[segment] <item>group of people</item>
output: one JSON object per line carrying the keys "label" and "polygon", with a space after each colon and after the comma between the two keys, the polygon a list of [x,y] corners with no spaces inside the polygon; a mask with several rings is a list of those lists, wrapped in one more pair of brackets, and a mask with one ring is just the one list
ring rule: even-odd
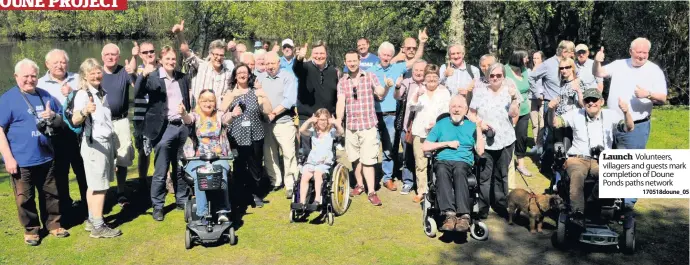
{"label": "group of people", "polygon": [[[225,190],[225,199],[220,202],[219,221],[227,221],[233,203],[263,207],[262,179],[267,178],[275,192],[284,188],[287,199],[297,195],[304,204],[306,188],[293,195],[294,181],[300,177],[305,186],[312,177],[318,185],[335,162],[331,147],[338,136],[344,136],[345,154],[353,166],[356,183],[349,196],[357,196],[365,192],[372,205],[383,205],[376,192],[375,169],[382,151],[382,186],[396,192],[395,177],[402,177],[401,194],[409,194],[416,186],[415,202],[422,202],[427,191],[427,171],[435,170],[440,209],[448,216],[442,227],[466,232],[471,208],[465,177],[473,166],[478,166],[480,218],[487,218],[490,207],[500,214],[506,212],[507,177],[515,156],[519,173],[530,176],[525,164],[528,122],[532,121],[536,144],[530,153],[541,155],[540,171],[552,178],[553,142],[569,139],[567,171],[572,179],[571,194],[575,211],[583,211],[582,185],[587,174],[597,175],[597,162],[590,150],[599,145],[605,148],[644,148],[647,140],[652,105],[666,102],[666,80],[658,66],[647,60],[652,43],[642,37],[631,42],[630,57],[604,65],[604,47],[591,60],[587,46],[562,40],[554,56],[543,61],[544,53],[527,51],[515,50],[505,66],[489,53],[480,58],[478,68],[465,62],[465,47],[456,44],[448,47],[448,62],[438,65],[421,60],[428,37],[425,30],[419,31],[418,39],[406,38],[397,56],[392,42],[381,42],[375,55],[369,52],[369,39],[359,38],[356,50],[346,52],[343,71],[329,63],[326,43],[315,42],[308,57],[308,44],[298,47],[288,38],[270,51],[247,52],[244,44],[219,40],[210,42],[207,57],[196,55],[185,42],[183,21],[172,28],[179,43],[179,52],[169,45],[157,50],[151,42],[135,43],[131,58],[120,65],[120,50],[114,43],[103,46],[101,61],[90,57],[81,64],[78,75],[67,71],[68,53],[55,48],[46,54],[47,75],[38,78],[39,66],[28,58],[15,65],[16,85],[0,97],[0,149],[13,186],[25,243],[38,246],[41,221],[53,236],[64,237],[70,233],[61,227],[61,217],[71,206],[68,176],[70,165],[76,175],[82,201],[88,204],[86,228],[95,239],[121,236],[121,231],[109,227],[103,220],[103,204],[111,182],[117,178],[118,202],[125,207],[129,202],[124,186],[128,168],[133,162],[135,148],[138,153],[139,178],[142,191],[150,191],[153,219],[163,221],[167,177],[173,180],[177,208],[183,209],[191,193],[183,179],[185,172],[194,178],[198,216],[206,216],[208,210],[205,193],[199,189],[195,169],[203,164],[192,162],[180,169],[178,158],[213,153],[222,156],[235,155],[232,167],[226,160],[213,162],[232,174],[233,179],[225,179],[241,196]],[[603,76],[612,78],[607,109],[603,110]],[[128,117],[130,92],[134,95],[133,142]],[[151,152],[154,156],[154,171],[150,189],[146,180]],[[425,153],[432,151],[439,163],[428,169]],[[39,203],[47,209],[39,217],[35,202],[37,190]],[[306,157],[300,168],[296,157],[300,152]],[[234,55],[232,60],[226,60],[226,50]],[[437,120],[445,112],[449,117]]]}

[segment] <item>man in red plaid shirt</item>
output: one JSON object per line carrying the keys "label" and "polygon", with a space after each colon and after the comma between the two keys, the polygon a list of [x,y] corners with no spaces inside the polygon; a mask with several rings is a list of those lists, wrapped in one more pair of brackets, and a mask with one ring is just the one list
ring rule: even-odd
{"label": "man in red plaid shirt", "polygon": [[337,117],[340,123],[347,112],[345,137],[346,151],[349,161],[356,165],[355,172],[357,184],[349,196],[359,195],[364,192],[362,175],[366,181],[369,201],[376,206],[380,206],[381,202],[374,190],[374,166],[377,162],[380,142],[378,138],[376,113],[374,100],[380,101],[386,95],[387,89],[381,86],[375,74],[359,70],[360,58],[356,51],[348,51],[345,56],[345,63],[349,72],[339,80],[337,87],[337,100],[336,111]]}

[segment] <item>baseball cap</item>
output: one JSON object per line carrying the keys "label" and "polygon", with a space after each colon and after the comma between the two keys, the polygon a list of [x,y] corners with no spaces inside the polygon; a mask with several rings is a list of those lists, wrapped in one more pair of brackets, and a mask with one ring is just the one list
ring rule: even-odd
{"label": "baseball cap", "polygon": [[587,45],[583,44],[578,44],[575,48],[575,52],[582,51],[589,51]]}
{"label": "baseball cap", "polygon": [[256,41],[254,44],[254,48],[258,48],[262,47],[262,42],[260,41]]}
{"label": "baseball cap", "polygon": [[288,45],[291,47],[294,47],[294,43],[291,39],[287,38],[289,39],[284,39],[281,44],[281,47],[285,47],[283,46]]}
{"label": "baseball cap", "polygon": [[595,88],[587,88],[583,93],[583,98],[593,98],[600,99],[602,98],[602,94]]}

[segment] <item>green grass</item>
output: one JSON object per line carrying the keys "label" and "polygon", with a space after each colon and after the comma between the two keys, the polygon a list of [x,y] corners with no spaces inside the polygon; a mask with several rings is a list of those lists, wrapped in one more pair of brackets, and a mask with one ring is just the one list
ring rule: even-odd
{"label": "green grass", "polygon": [[[483,242],[446,237],[430,239],[422,233],[420,207],[411,201],[413,195],[403,195],[385,190],[378,191],[384,203],[382,207],[374,207],[362,196],[353,199],[350,209],[345,215],[336,218],[334,227],[306,223],[292,224],[288,221],[289,205],[282,192],[270,194],[267,198],[271,202],[261,209],[250,209],[243,219],[245,224],[236,232],[240,242],[235,246],[223,245],[211,247],[196,246],[190,250],[184,250],[184,224],[182,211],[174,210],[167,214],[164,222],[154,222],[150,215],[150,210],[134,219],[119,226],[125,235],[114,239],[91,239],[81,225],[71,228],[72,236],[63,240],[47,236],[39,247],[27,247],[22,241],[22,229],[18,224],[14,198],[6,173],[2,170],[0,177],[0,264],[273,264],[523,264],[688,264],[688,199],[641,199],[638,203],[638,253],[631,257],[598,248],[578,248],[568,251],[556,251],[549,241],[554,222],[548,219],[544,235],[531,235],[524,226],[512,226],[492,215],[487,222],[490,227],[490,240]],[[648,145],[649,149],[688,149],[688,108],[655,109],[651,138]],[[539,174],[527,179],[530,187],[537,191],[545,189],[549,182]],[[120,206],[114,206],[107,216],[117,223],[120,217]],[[72,198],[78,198],[76,181],[71,181]],[[539,172],[530,160],[527,167],[533,172]],[[129,178],[136,178],[134,167],[129,170]],[[169,194],[167,204],[174,204],[174,197]],[[525,185],[519,178],[516,182],[520,188]]]}

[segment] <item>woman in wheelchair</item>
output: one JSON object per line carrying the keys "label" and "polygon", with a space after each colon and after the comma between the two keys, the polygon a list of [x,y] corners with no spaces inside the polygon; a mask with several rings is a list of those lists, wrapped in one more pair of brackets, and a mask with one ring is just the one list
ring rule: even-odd
{"label": "woman in wheelchair", "polygon": [[[193,112],[187,113],[184,106],[180,105],[179,110],[185,124],[190,124],[194,123],[195,130],[196,144],[192,141],[188,141],[183,148],[185,156],[201,156],[208,153],[214,153],[219,156],[228,156],[230,152],[230,145],[226,135],[226,128],[233,118],[241,115],[241,110],[237,107],[231,112],[224,113],[216,109],[216,97],[212,90],[206,89],[200,92],[197,106]],[[192,160],[185,166],[185,170],[194,180],[194,187],[197,205],[196,212],[197,216],[202,218],[198,221],[203,224],[207,215],[207,201],[206,192],[199,190],[198,169],[207,162],[196,160]],[[227,222],[230,206],[228,189],[226,187],[223,191],[223,199],[220,203],[218,214],[218,222]],[[230,166],[227,160],[217,160],[211,164],[223,167],[223,181],[227,184],[227,178]]]}
{"label": "woman in wheelchair", "polygon": [[468,107],[465,97],[461,95],[456,95],[450,100],[450,117],[441,118],[431,130],[422,146],[422,152],[436,152],[435,157],[437,161],[434,166],[436,190],[437,194],[438,208],[446,217],[440,230],[466,232],[470,227],[470,214],[472,210],[472,205],[467,177],[471,173],[474,162],[474,150],[479,155],[484,154],[484,140],[481,129],[481,124],[476,124],[467,118]]}
{"label": "woman in wheelchair", "polygon": [[334,157],[332,149],[334,139],[345,132],[341,125],[337,120],[331,117],[331,113],[326,108],[321,108],[315,112],[314,116],[309,119],[301,126],[300,131],[302,135],[311,137],[312,148],[301,170],[302,176],[300,180],[300,184],[299,195],[299,200],[298,207],[303,210],[307,208],[305,202],[308,190],[310,178],[314,177],[315,196],[313,204],[310,208],[318,208],[322,201],[322,191],[323,177],[324,173],[328,173],[334,162]]}

